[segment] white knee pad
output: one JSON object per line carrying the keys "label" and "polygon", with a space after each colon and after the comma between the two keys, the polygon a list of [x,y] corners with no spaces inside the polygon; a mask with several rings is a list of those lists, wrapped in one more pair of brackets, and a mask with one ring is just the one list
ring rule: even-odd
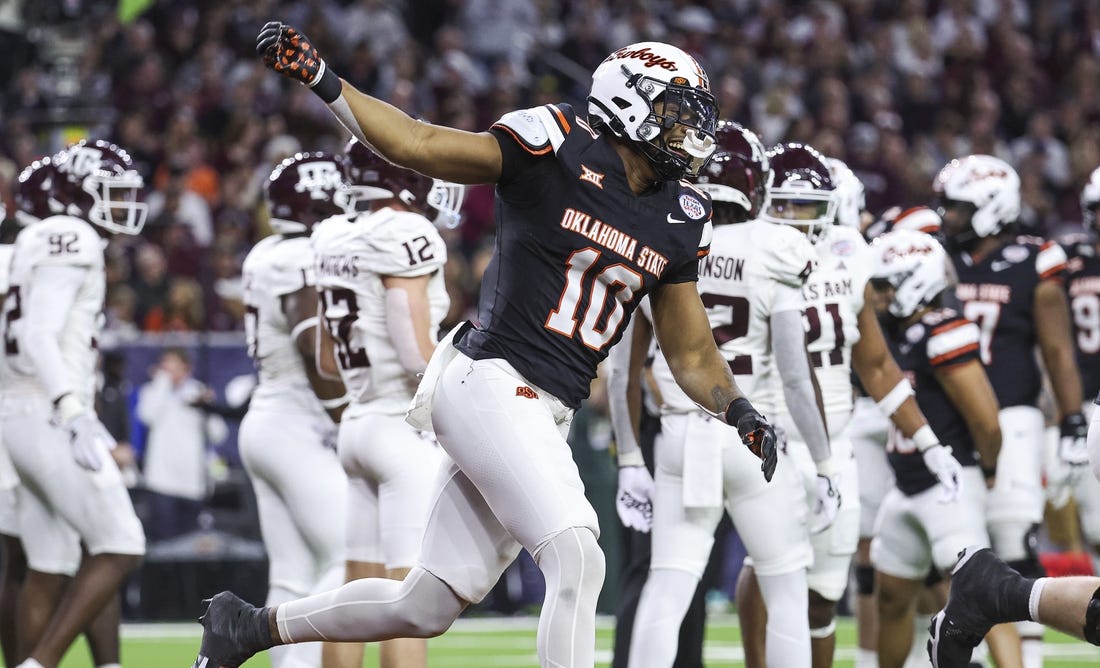
{"label": "white knee pad", "polygon": [[597,598],[603,584],[605,572],[605,558],[594,533],[586,527],[572,527],[555,535],[541,544],[533,555],[536,562],[547,578],[547,586],[552,587],[551,580],[560,588],[558,593],[564,596],[572,590],[572,598],[580,599],[584,597]]}

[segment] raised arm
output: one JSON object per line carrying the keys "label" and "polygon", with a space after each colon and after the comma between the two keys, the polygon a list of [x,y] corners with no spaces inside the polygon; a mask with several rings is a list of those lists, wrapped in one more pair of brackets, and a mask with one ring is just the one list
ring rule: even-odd
{"label": "raised arm", "polygon": [[473,133],[417,121],[401,110],[383,101],[360,92],[329,69],[310,40],[290,26],[277,22],[268,22],[258,35],[256,48],[266,65],[278,73],[306,85],[323,100],[341,123],[355,136],[391,162],[432,177],[463,184],[494,183],[501,175],[502,156],[496,139],[488,133]]}

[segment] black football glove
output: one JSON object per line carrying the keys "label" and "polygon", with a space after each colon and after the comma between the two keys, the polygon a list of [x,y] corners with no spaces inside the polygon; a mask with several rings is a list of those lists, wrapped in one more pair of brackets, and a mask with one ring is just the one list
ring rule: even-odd
{"label": "black football glove", "polygon": [[736,426],[742,441],[756,457],[762,460],[761,470],[763,471],[766,481],[770,482],[774,474],[777,464],[777,439],[773,426],[761,415],[754,410],[741,416],[737,421]]}
{"label": "black football glove", "polygon": [[260,54],[265,65],[277,73],[306,85],[327,103],[335,101],[340,95],[342,86],[338,77],[328,68],[311,41],[303,34],[291,26],[272,20],[263,27],[257,37],[256,50]]}

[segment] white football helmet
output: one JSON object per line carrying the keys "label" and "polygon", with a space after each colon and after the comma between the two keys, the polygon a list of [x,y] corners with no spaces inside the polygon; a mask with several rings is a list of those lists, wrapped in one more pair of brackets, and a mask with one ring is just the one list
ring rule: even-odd
{"label": "white football helmet", "polygon": [[911,230],[899,229],[891,231],[876,238],[871,245],[875,253],[875,265],[871,279],[873,286],[883,282],[894,288],[895,292],[888,308],[889,314],[900,319],[908,318],[921,307],[930,303],[949,286],[948,259],[945,249],[931,235]]}
{"label": "white football helmet", "polygon": [[[718,117],[717,103],[710,90],[707,74],[695,59],[679,48],[659,42],[640,42],[622,48],[609,55],[594,72],[588,110],[590,121],[617,136],[633,143],[644,154],[661,178],[671,180],[697,175],[716,149],[715,131]],[[678,123],[688,128],[680,146],[674,141],[666,143],[666,135]]]}
{"label": "white football helmet", "polygon": [[913,230],[932,235],[940,234],[943,222],[940,215],[930,208],[923,206],[915,206],[899,212],[895,216],[891,230]]}
{"label": "white football helmet", "polygon": [[970,221],[970,230],[956,236],[967,237],[986,237],[997,234],[1007,225],[1016,221],[1021,212],[1020,179],[1013,167],[999,158],[978,154],[955,159],[943,167],[935,179],[933,186],[941,201],[938,213],[942,216],[950,205],[961,203],[972,205],[973,211]]}
{"label": "white football helmet", "polygon": [[1094,228],[1097,222],[1097,217],[1096,210],[1100,203],[1100,166],[1091,173],[1088,181],[1082,190],[1080,198],[1083,216],[1086,227]]}
{"label": "white football helmet", "polygon": [[835,192],[837,199],[836,223],[842,225],[849,226],[859,230],[861,226],[861,214],[866,207],[865,200],[865,187],[852,170],[841,160],[834,158],[826,158],[826,164],[829,169],[831,178],[836,187]]}
{"label": "white football helmet", "polygon": [[85,218],[90,222],[112,232],[133,235],[139,234],[144,225],[148,212],[148,205],[138,200],[145,183],[140,173],[133,169],[131,157],[123,148],[104,140],[81,140],[56,154],[52,159],[56,177],[54,193],[67,214]]}

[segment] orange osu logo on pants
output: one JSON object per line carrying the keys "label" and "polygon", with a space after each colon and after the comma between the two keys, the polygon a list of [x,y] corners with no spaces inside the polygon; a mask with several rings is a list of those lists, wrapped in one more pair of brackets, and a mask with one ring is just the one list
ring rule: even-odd
{"label": "orange osu logo on pants", "polygon": [[516,387],[516,396],[531,399],[537,399],[538,397],[537,393],[529,387],[524,385]]}

